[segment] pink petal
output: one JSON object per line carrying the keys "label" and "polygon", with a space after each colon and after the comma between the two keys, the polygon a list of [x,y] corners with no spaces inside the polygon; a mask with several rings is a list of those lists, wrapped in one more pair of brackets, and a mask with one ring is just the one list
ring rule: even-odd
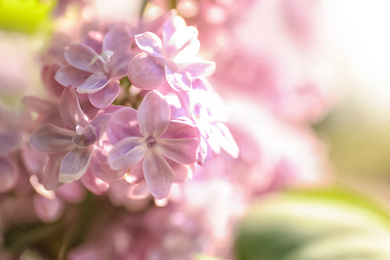
{"label": "pink petal", "polygon": [[184,70],[189,72],[191,76],[191,77],[195,78],[200,77],[206,77],[210,76],[215,72],[216,66],[215,62],[199,59],[195,60],[197,61],[192,62],[184,67]]}
{"label": "pink petal", "polygon": [[199,129],[194,124],[180,121],[176,120],[172,120],[169,124],[168,127],[164,133],[160,138],[163,139],[184,139],[199,138],[200,134]]}
{"label": "pink petal", "polygon": [[98,178],[89,170],[87,170],[87,172],[81,177],[81,181],[84,186],[89,190],[95,194],[98,195],[100,195],[107,191],[109,187],[109,184],[106,182]]}
{"label": "pink petal", "polygon": [[102,89],[109,83],[110,79],[110,78],[105,75],[97,74],[93,74],[88,77],[88,78],[82,85],[77,88],[77,92],[81,94],[87,93],[90,94],[95,93]]}
{"label": "pink petal", "polygon": [[100,53],[102,52],[102,48],[103,36],[101,32],[95,31],[89,31],[83,41],[84,44],[92,48],[96,53]]}
{"label": "pink petal", "polygon": [[130,48],[130,35],[126,27],[122,26],[116,26],[108,31],[105,35],[103,41],[103,51],[109,50],[121,55],[125,53],[127,53]]}
{"label": "pink petal", "polygon": [[115,52],[111,59],[109,64],[109,68],[111,72],[111,78],[117,79],[127,75],[129,63],[133,57],[133,55],[125,53],[123,54],[115,54]]}
{"label": "pink petal", "polygon": [[90,162],[91,156],[91,152],[92,148],[91,147],[82,149],[78,148],[75,148],[68,152],[63,159],[60,168],[59,181],[63,183],[68,183],[80,179],[87,170]]}
{"label": "pink petal", "polygon": [[186,164],[195,163],[197,159],[197,153],[199,145],[199,139],[159,139],[158,144],[160,148],[161,154],[179,163]]}
{"label": "pink petal", "polygon": [[173,71],[170,67],[166,66],[165,67],[165,73],[166,79],[171,87],[175,90],[178,91],[182,91],[187,92],[191,89],[192,85],[191,75],[187,72],[181,72],[183,73]]}
{"label": "pink petal", "polygon": [[174,32],[181,29],[186,28],[187,25],[184,19],[181,17],[177,15],[173,15],[165,21],[163,25],[163,32],[164,46],[167,46],[169,41],[171,37]]}
{"label": "pink petal", "polygon": [[172,169],[175,175],[174,182],[177,183],[181,183],[189,180],[192,179],[195,167],[194,168],[194,164],[181,164],[171,160],[167,158],[165,158],[168,163]]}
{"label": "pink petal", "polygon": [[142,181],[134,185],[130,191],[131,193],[131,198],[136,199],[143,199],[149,196],[150,196],[150,191],[148,186],[146,182],[147,181]]}
{"label": "pink petal", "polygon": [[44,222],[48,223],[53,222],[59,219],[59,218],[62,214],[64,210],[64,205],[62,201],[57,198],[50,199],[38,194],[34,195],[33,203],[35,212],[41,221]]}
{"label": "pink petal", "polygon": [[59,153],[61,154],[57,154],[49,156],[49,159],[45,168],[43,176],[43,183],[42,183],[45,189],[49,190],[53,190],[61,186],[63,184],[59,182],[59,175],[61,163],[66,153]]}
{"label": "pink petal", "polygon": [[34,150],[28,145],[24,145],[21,150],[21,159],[22,157],[24,167],[25,167],[29,174],[37,175],[41,179],[43,172],[44,172],[44,168],[48,160],[48,156],[42,155],[42,153],[40,153]]}
{"label": "pink petal", "polygon": [[[104,136],[107,123],[110,118],[110,116],[109,112],[105,113],[105,112],[96,116],[90,123],[91,125],[95,127],[95,132],[99,140],[101,140],[103,137]],[[100,110],[103,111],[105,110]]]}
{"label": "pink petal", "polygon": [[[221,147],[223,149],[228,153],[234,158],[237,158],[239,154],[239,149],[230,131],[226,125],[222,123],[216,123],[215,125],[218,130],[217,134],[216,135],[219,140],[219,144]],[[215,135],[211,136],[214,137],[214,136]]]}
{"label": "pink petal", "polygon": [[96,55],[98,55],[92,48],[88,46],[83,44],[73,43],[66,47],[65,50],[64,55],[67,62],[72,66],[85,71],[95,72],[99,72],[103,70],[104,65],[102,61],[98,59],[90,66],[91,61],[93,60]]}
{"label": "pink petal", "polygon": [[135,56],[130,62],[128,68],[128,77],[132,84],[136,87],[144,90],[148,90],[153,89],[157,87],[164,82],[165,78],[165,74],[164,69],[158,64],[156,62],[155,58],[150,56],[145,53],[140,53]]}
{"label": "pink petal", "polygon": [[140,130],[142,134],[146,137],[152,136],[156,138],[163,134],[167,128],[170,120],[171,113],[170,108],[168,103],[165,99],[159,92],[155,91],[150,91],[145,97],[138,108],[138,112],[137,117]]}
{"label": "pink petal", "polygon": [[95,146],[93,152],[92,157],[90,163],[90,171],[97,177],[102,180],[107,182],[111,182],[119,179],[122,178],[125,173],[125,170],[112,170],[109,166],[107,161],[108,157],[107,155],[108,153],[107,151],[99,147]]}
{"label": "pink petal", "polygon": [[18,170],[16,164],[10,160],[5,158],[6,157],[0,157],[0,193],[6,192],[12,189],[16,184],[18,180],[19,176]]}
{"label": "pink petal", "polygon": [[108,162],[110,166],[113,170],[118,170],[127,169],[141,161],[144,156],[147,149],[146,145],[141,138],[137,137],[128,137],[121,140],[114,145],[113,149],[109,152],[108,157]]}
{"label": "pink petal", "polygon": [[73,146],[72,138],[75,134],[75,132],[61,128],[55,126],[50,124],[44,124],[36,129],[30,136],[30,145],[35,149],[43,153],[52,154],[63,152]]}
{"label": "pink petal", "polygon": [[60,104],[60,113],[63,120],[66,125],[73,129],[78,125],[85,126],[88,124],[88,119],[87,117],[82,110],[75,91],[73,88],[66,88],[63,93],[61,97]]}
{"label": "pink petal", "polygon": [[154,57],[162,57],[161,53],[162,49],[162,43],[159,37],[155,34],[151,32],[144,32],[146,33],[139,34],[135,36],[135,40],[138,46],[141,50]]}
{"label": "pink petal", "polygon": [[16,150],[17,149],[18,149],[22,141],[22,137],[21,133],[17,132],[3,131],[0,130],[0,154],[6,154]]}
{"label": "pink petal", "polygon": [[108,121],[106,131],[109,141],[114,144],[123,139],[127,137],[142,137],[138,126],[137,117],[137,111],[134,109],[129,107],[125,107],[113,113]]}
{"label": "pink petal", "polygon": [[188,26],[177,31],[172,34],[170,40],[169,38],[168,46],[166,46],[166,58],[172,60],[176,61],[180,63],[185,60],[190,61],[189,59],[194,58],[199,51],[200,47],[200,43],[197,38],[198,34],[198,30],[192,26]]}
{"label": "pink petal", "polygon": [[71,66],[67,65],[57,71],[54,77],[55,80],[59,83],[64,86],[72,86],[76,87],[82,85],[87,79],[91,74],[91,72],[81,70]]}
{"label": "pink petal", "polygon": [[58,197],[64,201],[74,204],[78,204],[82,202],[85,198],[86,194],[86,192],[83,186],[80,182],[73,182],[71,183],[66,184],[68,185],[63,185],[57,189],[56,189],[55,193]]}
{"label": "pink petal", "polygon": [[128,183],[130,183],[135,184],[133,183],[138,183],[144,179],[143,168],[143,161],[142,159],[139,163],[133,166],[132,166],[130,170],[125,178]]}
{"label": "pink petal", "polygon": [[164,159],[161,154],[156,153],[150,148],[145,155],[143,164],[143,168],[145,179],[153,196],[157,199],[162,199],[168,196],[174,179],[174,173],[172,169]]}
{"label": "pink petal", "polygon": [[54,97],[59,99],[64,89],[64,86],[59,83],[55,80],[55,76],[58,71],[61,67],[59,64],[52,63],[54,64],[45,64],[42,69],[41,74],[42,80],[47,91],[49,92],[50,96]]}
{"label": "pink petal", "polygon": [[116,81],[111,81],[111,82],[107,84],[104,88],[99,91],[89,95],[89,99],[91,103],[91,104],[100,109],[103,109],[107,107],[112,104],[113,101],[115,100],[119,93],[120,89],[119,83]]}
{"label": "pink petal", "polygon": [[199,40],[195,38],[176,53],[176,54],[172,59],[173,62],[177,64],[184,64],[191,63],[197,60],[196,56],[200,49],[200,42]]}

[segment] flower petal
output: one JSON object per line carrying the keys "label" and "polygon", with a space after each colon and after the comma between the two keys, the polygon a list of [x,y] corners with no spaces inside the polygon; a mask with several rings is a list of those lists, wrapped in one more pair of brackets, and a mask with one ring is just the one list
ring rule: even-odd
{"label": "flower petal", "polygon": [[74,89],[72,88],[66,88],[63,93],[61,97],[60,104],[60,113],[63,120],[66,125],[72,129],[75,129],[77,125],[86,126],[88,123],[88,119],[87,117],[82,110],[76,93]]}
{"label": "flower petal", "polygon": [[16,184],[19,176],[18,170],[16,164],[10,160],[5,158],[6,157],[0,157],[0,191],[1,193],[6,192],[13,188]]}
{"label": "flower petal", "polygon": [[49,156],[49,159],[47,163],[44,171],[42,183],[45,189],[49,190],[53,190],[61,186],[63,184],[59,182],[59,175],[61,163],[63,159],[66,154],[66,151],[65,153],[61,153]]}
{"label": "flower petal", "polygon": [[164,133],[160,138],[163,139],[184,139],[199,138],[200,134],[198,127],[195,125],[191,123],[184,122],[177,120],[173,120],[169,123],[168,127]]}
{"label": "flower petal", "polygon": [[97,53],[101,53],[102,51],[102,46],[103,36],[101,32],[95,31],[89,31],[86,35],[82,43],[90,47]]}
{"label": "flower petal", "polygon": [[116,79],[120,78],[127,75],[129,63],[133,57],[133,55],[125,53],[123,54],[114,53],[114,54],[111,58],[109,65],[109,68],[111,72],[111,78]]}
{"label": "flower petal", "polygon": [[173,70],[168,66],[165,66],[165,75],[167,80],[169,84],[174,90],[187,92],[191,89],[192,85],[191,75],[187,72],[177,72]]}
{"label": "flower petal", "polygon": [[181,183],[189,180],[192,179],[195,167],[194,168],[194,164],[184,164],[178,163],[174,161],[167,158],[165,158],[168,163],[172,169],[175,175],[174,182],[177,183]]}
{"label": "flower petal", "polygon": [[54,74],[54,79],[59,83],[64,86],[72,86],[76,87],[82,85],[87,79],[91,74],[91,72],[81,70],[71,66],[67,65],[57,71],[55,75]]}
{"label": "flower petal", "polygon": [[92,48],[84,44],[74,43],[66,47],[64,53],[65,58],[68,63],[72,66],[85,71],[95,72],[99,72],[103,70],[104,64],[100,59],[97,59],[91,66],[91,61],[98,55]]}
{"label": "flower petal", "polygon": [[186,164],[195,163],[197,159],[197,152],[199,145],[199,139],[159,139],[158,142],[161,154],[179,163]]}
{"label": "flower petal", "polygon": [[123,139],[116,143],[108,155],[108,162],[112,170],[118,170],[127,169],[136,164],[144,157],[147,148],[141,138],[137,137],[128,137]]}
{"label": "flower petal", "polygon": [[110,79],[110,78],[105,75],[97,74],[93,74],[88,77],[88,78],[82,85],[77,88],[77,92],[81,94],[87,93],[90,94],[95,93],[102,89],[109,83]]}
{"label": "flower petal", "polygon": [[142,159],[139,163],[133,166],[132,166],[130,170],[125,178],[126,182],[131,183],[131,184],[138,183],[144,179],[143,168],[143,162]]}
{"label": "flower petal", "polygon": [[118,25],[120,26],[116,26],[108,31],[105,35],[103,41],[103,51],[109,50],[121,55],[129,51],[130,45],[130,35],[128,31],[125,26]]}
{"label": "flower petal", "polygon": [[64,87],[59,82],[55,80],[55,76],[58,71],[62,67],[58,64],[54,63],[52,64],[45,64],[42,68],[41,75],[45,88],[50,94],[50,96],[54,97],[59,99],[64,89]]}
{"label": "flower petal", "polygon": [[138,46],[141,50],[154,57],[162,57],[161,53],[162,51],[162,43],[159,37],[155,34],[151,32],[144,32],[146,33],[139,34],[135,36],[135,40]]}
{"label": "flower petal", "polygon": [[175,14],[174,14],[165,21],[163,25],[163,32],[164,46],[167,46],[170,39],[172,35],[175,31],[180,30],[187,27],[187,25],[184,19],[181,17]]}
{"label": "flower petal", "polygon": [[133,58],[130,62],[128,68],[128,77],[132,84],[136,87],[144,90],[148,90],[153,89],[157,87],[164,82],[165,78],[165,74],[164,69],[158,64],[156,62],[155,58],[150,56],[145,53],[140,53],[133,57]]}
{"label": "flower petal", "polygon": [[[200,47],[200,43],[197,38],[198,34],[198,30],[192,26],[188,26],[176,31],[172,34],[170,40],[169,38],[168,46],[166,46],[166,50],[165,57],[170,60],[175,60],[175,62],[183,63],[185,59],[188,63],[194,58],[199,51]],[[175,59],[177,55],[177,60]]]}
{"label": "flower petal", "polygon": [[89,170],[87,170],[87,172],[81,177],[81,181],[84,186],[89,190],[95,194],[98,195],[100,195],[107,191],[109,187],[109,184],[106,182],[98,178]]}
{"label": "flower petal", "polygon": [[195,78],[200,77],[206,77],[210,76],[215,72],[216,66],[215,62],[205,60],[201,59],[196,59],[198,60],[194,61],[187,65],[183,68],[184,70],[189,72],[191,76],[191,77]]}
{"label": "flower petal", "polygon": [[149,196],[150,196],[150,191],[148,186],[145,180],[142,181],[132,186],[130,191],[131,195],[131,198],[136,199],[143,199]]}
{"label": "flower petal", "polygon": [[41,221],[44,222],[48,223],[53,222],[59,219],[59,218],[62,214],[64,210],[64,206],[63,201],[57,198],[52,198],[54,199],[47,198],[39,194],[35,194],[34,196],[33,203],[34,209],[36,214]]}
{"label": "flower petal", "polygon": [[92,148],[90,147],[85,149],[75,148],[73,149],[66,154],[61,163],[59,177],[59,181],[63,183],[68,183],[80,179],[84,174],[87,170],[90,162]]}
{"label": "flower petal", "polygon": [[145,137],[149,137],[151,135],[156,138],[163,134],[166,130],[168,126],[170,119],[171,113],[170,108],[168,103],[165,99],[159,92],[155,91],[150,91],[145,97],[138,108],[138,112],[137,116],[139,127],[141,132]]}
{"label": "flower petal", "polygon": [[39,127],[31,134],[30,139],[30,145],[35,149],[43,153],[52,154],[59,153],[64,151],[70,148],[73,144],[72,139],[75,134],[75,132],[65,129],[49,124],[44,124]]}
{"label": "flower petal", "polygon": [[106,150],[96,146],[95,145],[90,163],[90,171],[97,177],[102,180],[107,182],[111,182],[120,179],[125,174],[125,170],[113,170],[109,167],[107,159],[108,159],[108,155],[107,157],[108,152]]}
{"label": "flower petal", "polygon": [[100,109],[103,109],[109,106],[115,100],[119,93],[120,89],[119,83],[116,81],[110,81],[104,88],[97,92],[90,94],[89,97],[91,104]]}
{"label": "flower petal", "polygon": [[162,199],[168,196],[174,179],[174,173],[172,169],[162,156],[161,154],[155,153],[153,149],[149,149],[144,158],[143,164],[143,168],[145,179],[153,196],[157,199]]}
{"label": "flower petal", "polygon": [[216,122],[218,123],[215,123],[215,127],[214,131],[217,131],[209,138],[216,138],[218,141],[218,143],[222,149],[223,149],[234,158],[237,158],[239,155],[239,148],[232,135],[230,131],[226,125],[220,122]]}
{"label": "flower petal", "polygon": [[138,126],[137,117],[137,112],[135,109],[128,107],[123,107],[113,113],[108,121],[106,131],[109,141],[114,144],[127,137],[142,137]]}

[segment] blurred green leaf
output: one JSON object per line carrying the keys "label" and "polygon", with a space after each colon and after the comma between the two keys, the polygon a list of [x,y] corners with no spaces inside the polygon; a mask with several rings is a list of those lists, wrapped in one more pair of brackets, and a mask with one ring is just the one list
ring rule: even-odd
{"label": "blurred green leaf", "polygon": [[16,31],[26,33],[32,33],[46,31],[50,30],[52,24],[52,20],[50,17],[50,13],[56,2],[55,0],[0,0],[0,29],[12,31]]}
{"label": "blurred green leaf", "polygon": [[296,191],[270,196],[257,202],[239,224],[237,233],[236,244],[237,260],[326,260],[349,259],[386,260],[390,259],[390,220],[388,212],[374,202],[360,195],[340,190],[333,190],[329,191]]}

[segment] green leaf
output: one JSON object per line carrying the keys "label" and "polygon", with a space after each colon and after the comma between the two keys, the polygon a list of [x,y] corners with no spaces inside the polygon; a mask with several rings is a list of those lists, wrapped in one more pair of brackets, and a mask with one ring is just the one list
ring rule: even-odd
{"label": "green leaf", "polygon": [[296,191],[270,196],[257,202],[239,224],[237,233],[236,244],[237,260],[267,259],[278,260],[323,260],[352,259],[356,260],[363,259],[371,260],[390,259],[390,218],[388,212],[382,207],[369,199],[357,194],[340,190],[330,190],[326,191]]}

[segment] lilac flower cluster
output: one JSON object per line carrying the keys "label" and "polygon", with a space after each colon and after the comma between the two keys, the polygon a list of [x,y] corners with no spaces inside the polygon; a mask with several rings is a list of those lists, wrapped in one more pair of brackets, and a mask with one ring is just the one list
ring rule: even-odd
{"label": "lilac flower cluster", "polygon": [[[307,91],[298,92],[285,64],[280,65],[270,51],[267,57],[249,49],[241,43],[237,28],[238,21],[257,1],[249,0],[241,1],[177,0],[177,11],[167,10],[165,1],[145,1],[155,9],[160,5],[160,13],[147,18],[146,12],[134,22],[113,22],[98,18],[92,21],[86,18],[74,28],[58,29],[46,51],[40,57],[42,90],[21,98],[24,109],[6,109],[0,95],[0,259],[18,258],[22,254],[8,252],[12,241],[1,242],[20,226],[37,225],[48,229],[46,235],[61,244],[52,255],[38,246],[47,243],[40,237],[27,237],[40,232],[28,232],[20,250],[39,252],[41,256],[75,260],[104,259],[192,259],[198,253],[230,259],[232,255],[234,223],[253,199],[264,193],[290,186],[312,185],[326,178],[326,164],[322,147],[308,125],[327,111],[320,101],[330,101],[318,93],[317,84],[307,85]],[[86,2],[60,1],[56,15],[65,12],[68,4],[76,4],[85,11],[92,6]],[[296,16],[286,9],[292,20],[307,21]],[[294,5],[302,6],[295,0],[279,0]],[[84,233],[75,235],[80,228]]]}
{"label": "lilac flower cluster", "polygon": [[[63,86],[61,95],[49,111],[39,111],[36,129],[31,133],[29,142],[31,147],[48,158],[42,180],[44,187],[49,190],[55,189],[66,183],[80,180],[86,188],[97,194],[108,188],[110,182],[118,180],[126,174],[137,187],[133,192],[138,193],[145,186],[156,199],[162,199],[168,196],[173,183],[191,178],[195,162],[201,164],[214,153],[218,153],[221,147],[237,157],[238,149],[229,131],[223,123],[211,117],[213,112],[205,101],[212,88],[205,79],[215,71],[215,63],[197,57],[200,45],[195,27],[187,25],[183,18],[171,12],[158,33],[162,34],[162,40],[153,32],[138,33],[132,39],[129,27],[123,24],[115,24],[104,33],[89,30],[82,43],[72,43],[64,49],[65,64],[55,65],[48,65],[52,71],[46,77],[48,88],[57,88],[59,94],[61,88],[58,83]],[[131,88],[137,88],[136,95],[124,87],[119,81],[126,82],[130,80]],[[94,115],[87,115],[83,107],[93,110]],[[130,103],[135,98],[142,100],[139,105]],[[56,115],[44,120],[40,119],[48,116],[56,110]],[[223,133],[222,138],[208,132],[216,132]],[[202,92],[203,100],[196,97],[198,91]]]}

